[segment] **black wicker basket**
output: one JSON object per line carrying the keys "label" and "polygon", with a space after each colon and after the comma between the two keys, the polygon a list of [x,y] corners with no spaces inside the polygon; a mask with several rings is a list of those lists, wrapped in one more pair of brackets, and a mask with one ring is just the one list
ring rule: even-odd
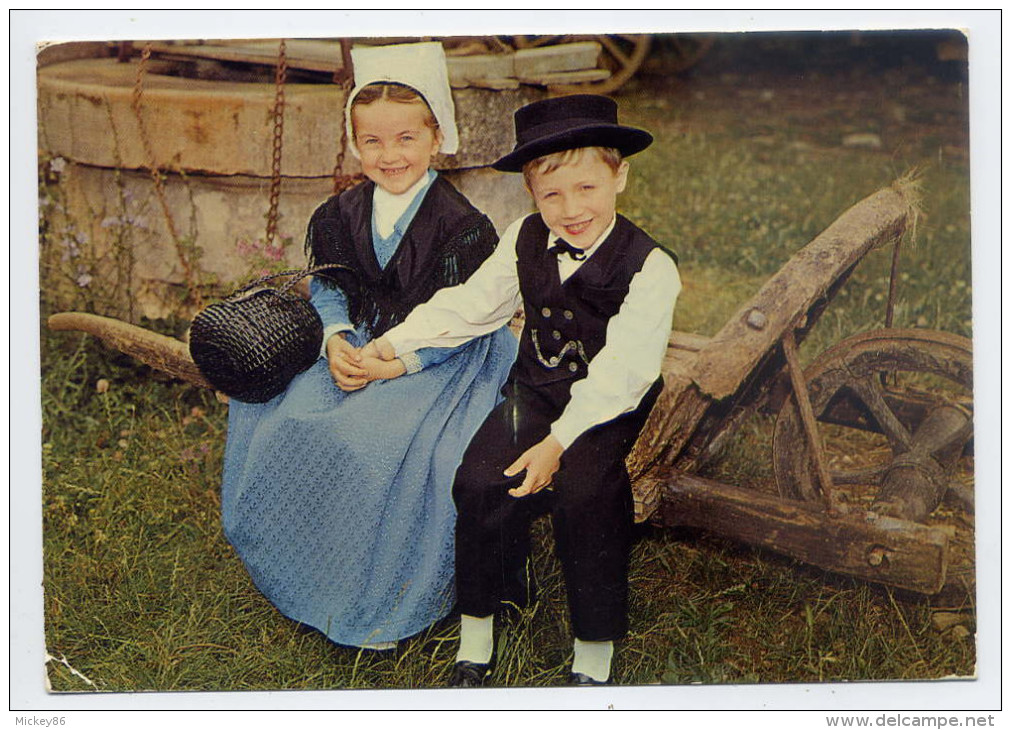
{"label": "black wicker basket", "polygon": [[[262,278],[244,287],[223,301],[213,303],[197,314],[190,327],[189,340],[190,353],[201,372],[216,389],[239,401],[254,403],[266,402],[283,392],[295,376],[311,367],[320,355],[324,325],[310,302],[291,291],[295,283],[306,276],[335,265],[297,271],[288,271]],[[282,287],[262,286],[269,279],[295,275]]]}

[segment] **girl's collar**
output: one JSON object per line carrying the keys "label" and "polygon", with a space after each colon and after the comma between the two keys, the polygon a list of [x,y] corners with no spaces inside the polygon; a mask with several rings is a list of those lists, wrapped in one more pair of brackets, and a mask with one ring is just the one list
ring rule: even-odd
{"label": "girl's collar", "polygon": [[373,218],[374,224],[380,236],[386,238],[391,235],[398,221],[419,196],[423,194],[437,177],[437,173],[430,168],[413,186],[403,193],[399,194],[391,194],[376,184],[373,195]]}

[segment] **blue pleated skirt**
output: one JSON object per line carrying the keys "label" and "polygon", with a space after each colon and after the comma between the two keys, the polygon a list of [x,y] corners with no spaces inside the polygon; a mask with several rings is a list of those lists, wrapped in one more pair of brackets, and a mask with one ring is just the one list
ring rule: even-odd
{"label": "blue pleated skirt", "polygon": [[292,381],[286,392],[264,404],[231,403],[222,485],[222,517],[224,530],[259,590],[286,616],[320,630],[336,643],[355,646],[392,641],[413,635],[445,616],[454,607],[454,508],[451,492],[454,475],[468,442],[500,397],[500,391],[516,353],[516,338],[505,328],[470,343],[441,364],[389,381],[378,381],[357,392],[346,393],[334,385],[324,358]]}

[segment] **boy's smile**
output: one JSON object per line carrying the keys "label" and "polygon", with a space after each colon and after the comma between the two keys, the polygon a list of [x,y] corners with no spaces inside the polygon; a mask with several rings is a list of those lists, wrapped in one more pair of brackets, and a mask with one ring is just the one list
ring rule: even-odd
{"label": "boy's smile", "polygon": [[616,196],[625,189],[629,164],[623,160],[615,172],[594,150],[587,148],[573,161],[546,173],[533,171],[530,176],[530,191],[545,223],[553,233],[577,248],[586,249],[592,246],[615,218]]}
{"label": "boy's smile", "polygon": [[360,153],[363,171],[366,176],[389,193],[399,194],[407,191],[425,174],[441,143],[441,133],[426,124],[429,115],[424,103],[403,103],[380,99],[371,103],[355,107],[352,113],[355,141]]}

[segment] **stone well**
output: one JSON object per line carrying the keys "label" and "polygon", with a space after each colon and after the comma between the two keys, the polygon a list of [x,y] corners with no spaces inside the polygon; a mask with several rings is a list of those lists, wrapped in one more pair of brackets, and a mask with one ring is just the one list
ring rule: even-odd
{"label": "stone well", "polygon": [[[257,275],[266,266],[302,266],[305,226],[313,210],[333,192],[335,177],[361,172],[351,153],[340,155],[344,92],[336,83],[286,82],[278,229],[274,248],[263,249],[272,177],[273,113],[276,89],[273,81],[212,80],[179,76],[171,64],[151,59],[137,98],[138,59],[121,62],[102,44],[63,44],[41,57],[38,72],[38,113],[41,180],[45,181],[41,203],[43,284],[54,307],[82,306],[81,298],[96,312],[130,318],[193,314],[194,288],[207,296]],[[512,111],[544,93],[525,85],[515,90],[454,89],[461,154],[437,160],[436,166],[500,228],[532,208],[518,176],[500,174],[485,167],[512,147]],[[160,194],[150,172],[152,165],[164,175]]]}

